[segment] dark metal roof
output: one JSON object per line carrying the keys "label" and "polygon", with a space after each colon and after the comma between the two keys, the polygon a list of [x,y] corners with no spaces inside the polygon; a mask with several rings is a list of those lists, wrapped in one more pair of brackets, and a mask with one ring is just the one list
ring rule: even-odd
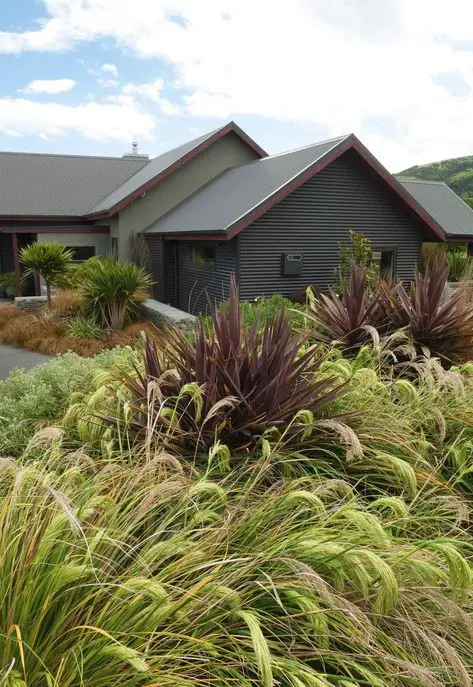
{"label": "dark metal roof", "polygon": [[343,136],[282,154],[266,157],[248,164],[227,170],[200,189],[189,198],[147,228],[146,233],[172,234],[225,232],[231,226],[284,187],[349,137]]}
{"label": "dark metal roof", "polygon": [[134,160],[130,155],[124,158],[10,153],[0,153],[0,217],[51,216],[100,216],[113,214],[139,195],[210,145],[230,132],[235,134],[259,156],[267,155],[264,150],[232,121],[225,125],[200,136],[150,160],[141,158]]}
{"label": "dark metal roof", "polygon": [[93,203],[97,203],[106,195],[121,185],[147,163],[147,160],[125,160],[121,158],[40,154],[0,152],[0,216],[83,216]]}
{"label": "dark metal roof", "polygon": [[94,214],[106,211],[119,203],[135,191],[173,165],[185,155],[204,142],[224,127],[219,128],[205,134],[185,143],[150,160],[122,185],[101,199],[99,203],[90,205],[87,210],[87,214]]}
{"label": "dark metal roof", "polygon": [[448,237],[452,238],[473,237],[473,210],[449,187],[442,181],[410,180],[398,176],[398,180],[402,185],[412,196],[432,217],[442,228]]}

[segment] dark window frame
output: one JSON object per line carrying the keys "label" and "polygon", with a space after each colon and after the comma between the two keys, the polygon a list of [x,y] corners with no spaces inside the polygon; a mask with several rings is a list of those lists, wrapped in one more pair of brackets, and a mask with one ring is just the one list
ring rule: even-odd
{"label": "dark window frame", "polygon": [[[95,257],[97,254],[96,246],[92,245],[86,245],[84,246],[65,246],[66,250],[70,250],[74,252],[74,256],[72,260],[73,263],[80,263],[84,262],[92,257]],[[88,255],[87,257],[77,258],[75,256],[75,252],[82,250],[91,250],[93,251],[92,255]]]}
{"label": "dark window frame", "polygon": [[[191,259],[192,265],[197,268],[207,268],[216,269],[217,256],[216,255],[216,243],[199,242],[192,245]],[[202,257],[197,259],[196,255],[198,251],[203,249],[206,250],[211,250],[213,256],[209,259]]]}
{"label": "dark window frame", "polygon": [[398,252],[398,248],[394,246],[387,246],[379,247],[377,246],[372,248],[372,253],[381,253],[380,268],[382,268],[382,253],[392,253],[392,272],[391,276],[396,277],[397,272]]}
{"label": "dark window frame", "polygon": [[110,252],[114,257],[118,259],[118,237],[111,237],[110,240]]}

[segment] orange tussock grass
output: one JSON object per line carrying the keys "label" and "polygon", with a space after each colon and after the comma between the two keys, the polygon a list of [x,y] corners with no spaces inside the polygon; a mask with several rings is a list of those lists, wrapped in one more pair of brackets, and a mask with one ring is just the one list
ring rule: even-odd
{"label": "orange tussock grass", "polygon": [[138,322],[131,325],[121,332],[114,333],[110,338],[98,339],[93,339],[73,337],[68,334],[66,323],[49,311],[43,309],[35,314],[18,310],[12,306],[0,309],[0,342],[7,344],[19,346],[25,349],[49,355],[56,355],[72,351],[84,357],[91,357],[103,350],[117,346],[132,345],[140,339],[142,332],[151,333],[155,327],[149,322]]}
{"label": "orange tussock grass", "polygon": [[73,316],[80,313],[81,309],[80,300],[77,290],[71,290],[64,290],[58,291],[56,295],[52,299],[51,310],[61,316],[68,317]]}

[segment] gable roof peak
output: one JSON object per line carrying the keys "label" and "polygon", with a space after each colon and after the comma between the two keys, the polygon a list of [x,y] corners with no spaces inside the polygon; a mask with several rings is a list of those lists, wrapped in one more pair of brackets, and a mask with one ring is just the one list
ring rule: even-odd
{"label": "gable roof peak", "polygon": [[[310,144],[301,146],[270,155],[269,158],[272,158],[280,157],[294,153],[297,153],[303,151],[308,151],[319,146],[324,146],[331,143],[337,145],[343,141],[347,140],[355,134],[346,134],[343,135],[318,141]],[[259,161],[264,161],[268,159],[268,158],[263,158]]]}
{"label": "gable roof peak", "polygon": [[178,169],[207,148],[232,132],[259,157],[267,156],[266,152],[234,122],[232,121],[224,125],[184,143],[153,158],[124,183],[88,209],[86,215],[94,217],[114,214]]}

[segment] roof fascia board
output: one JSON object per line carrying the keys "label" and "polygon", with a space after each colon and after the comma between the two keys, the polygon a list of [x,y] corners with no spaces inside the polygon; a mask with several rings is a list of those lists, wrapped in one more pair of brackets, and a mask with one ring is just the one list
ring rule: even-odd
{"label": "roof fascia board", "polygon": [[9,215],[0,215],[0,221],[28,221],[37,222],[41,221],[56,222],[62,222],[66,221],[69,222],[74,221],[81,222],[88,221],[81,215]]}
{"label": "roof fascia board", "polygon": [[68,226],[56,225],[47,227],[41,226],[38,227],[33,225],[31,226],[20,226],[14,227],[8,226],[4,227],[0,227],[0,232],[5,234],[22,233],[49,234],[60,233],[65,235],[70,234],[108,234],[110,230],[109,226],[100,225],[82,226],[72,227]]}
{"label": "roof fascia board", "polygon": [[232,238],[226,233],[218,232],[201,233],[178,234],[143,234],[144,237],[155,236],[160,237],[165,241],[171,240],[176,241],[228,241]]}

